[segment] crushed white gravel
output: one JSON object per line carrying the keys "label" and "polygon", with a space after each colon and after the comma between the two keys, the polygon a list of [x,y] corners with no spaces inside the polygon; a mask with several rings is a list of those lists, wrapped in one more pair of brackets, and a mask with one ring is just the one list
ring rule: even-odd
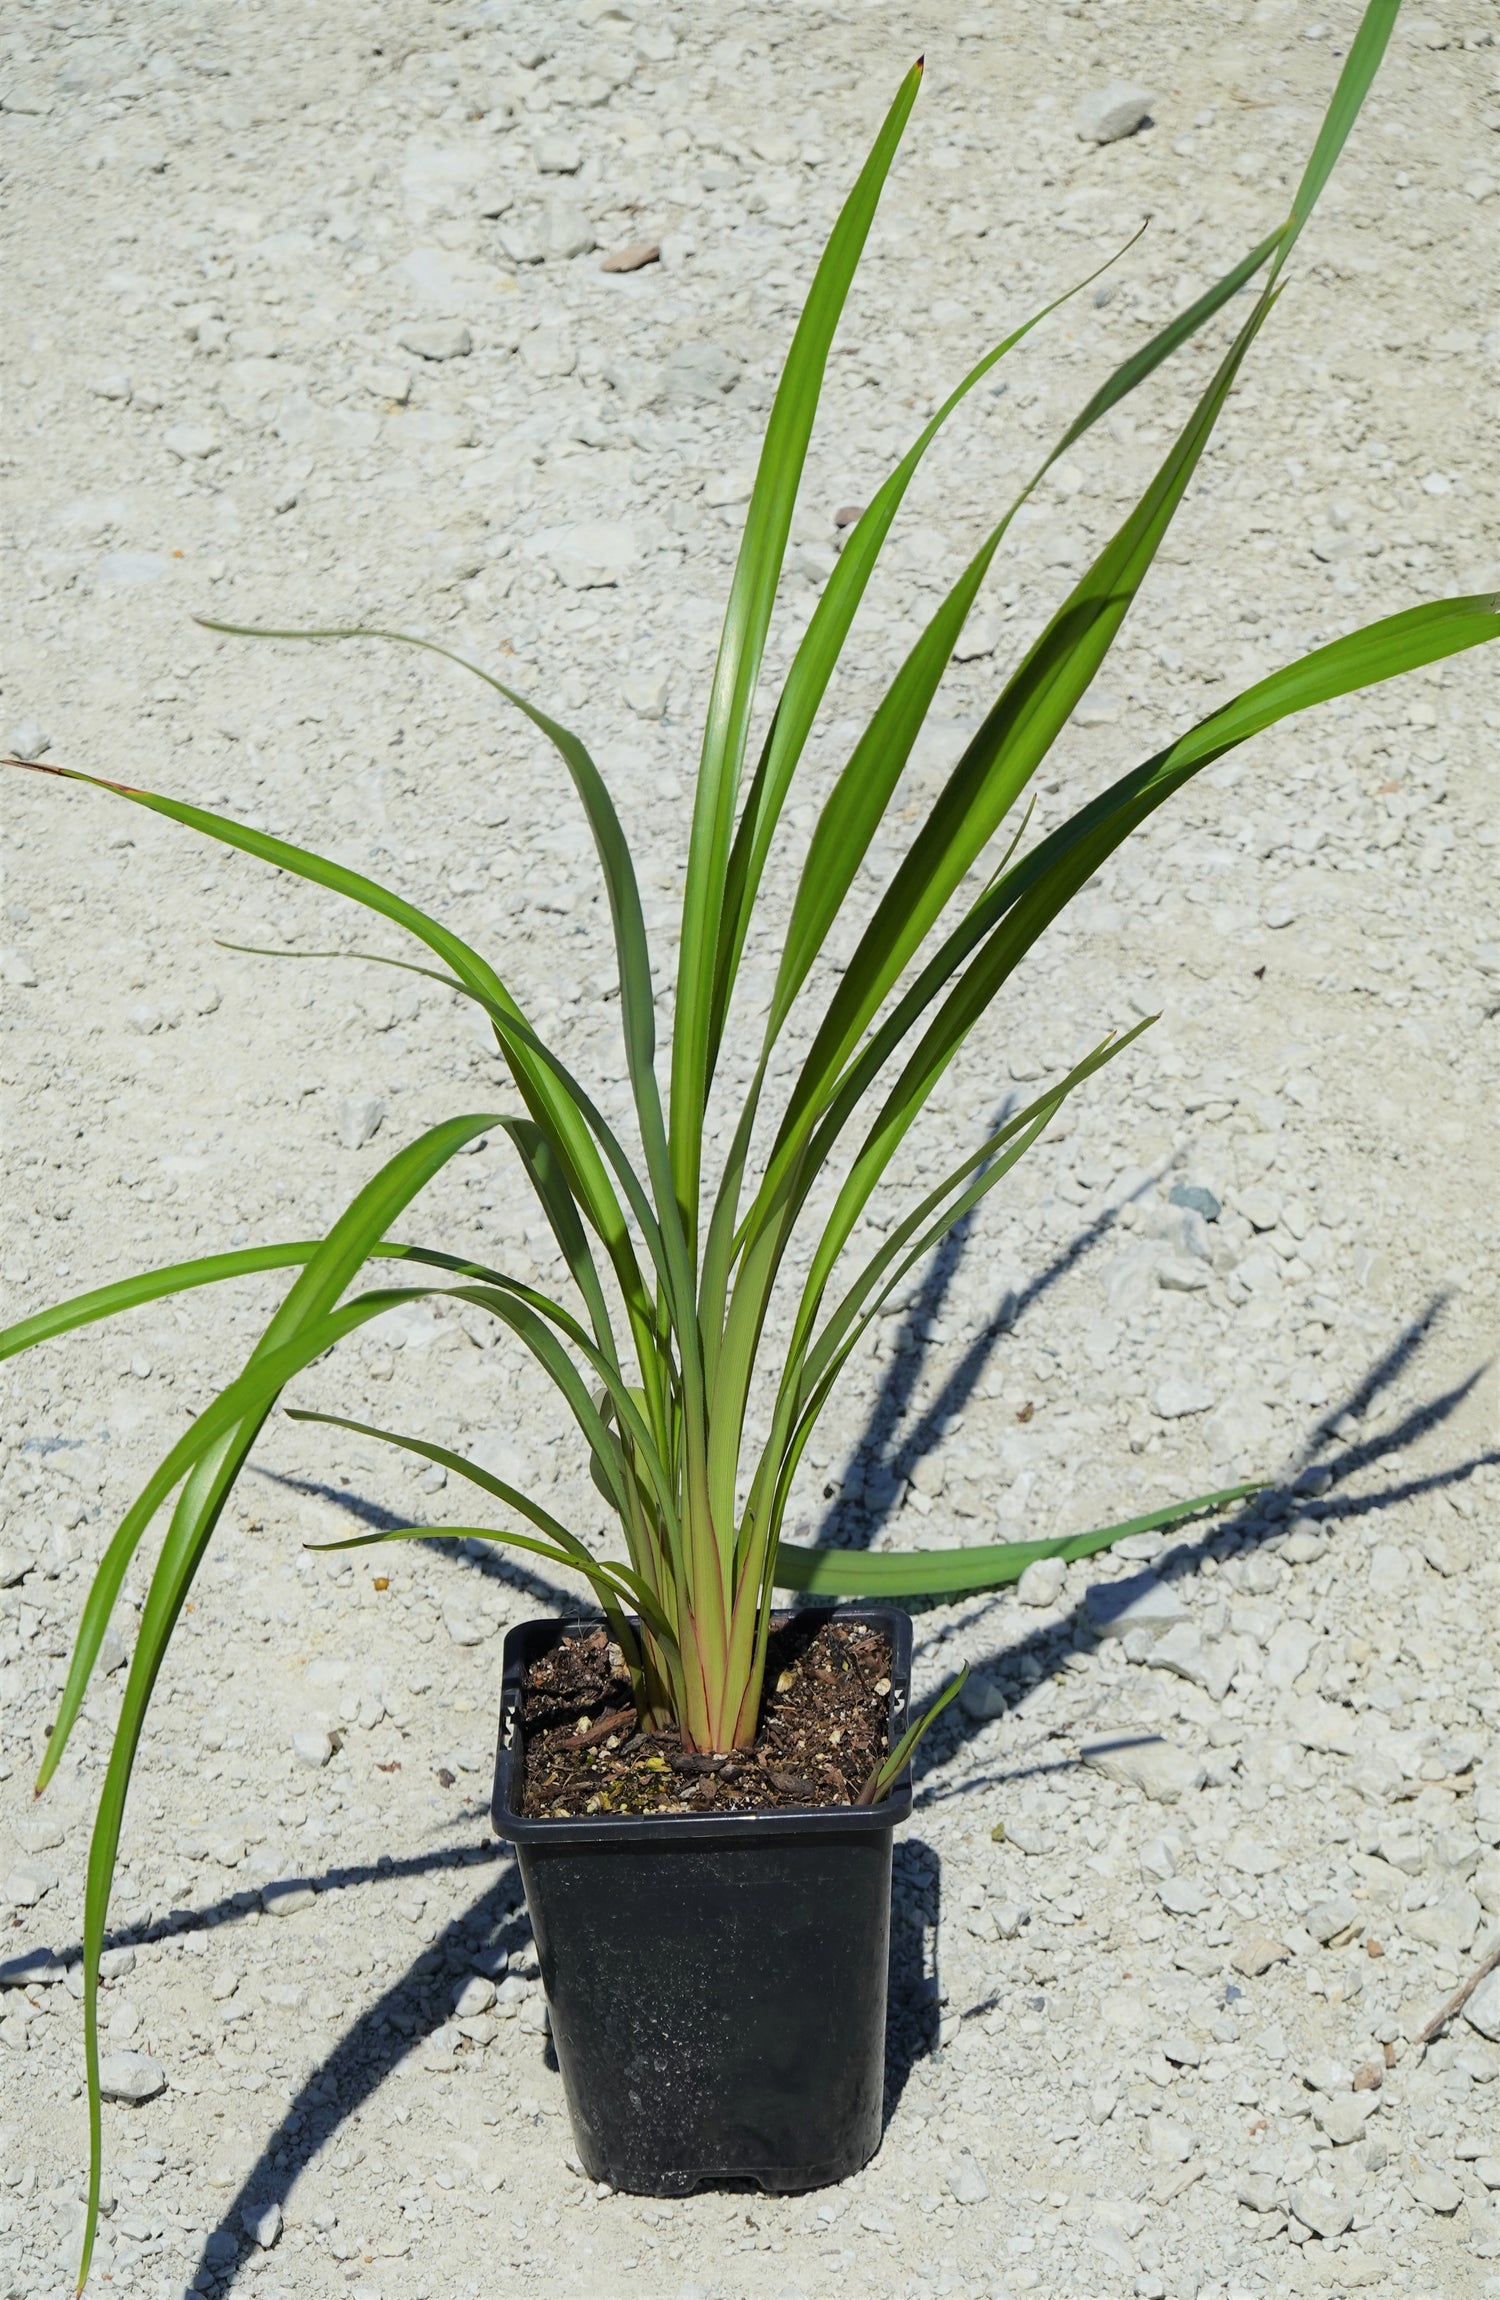
{"label": "crushed white gravel", "polygon": [[[172,2300],[189,2284],[283,2300],[1003,2298],[1237,2300],[1332,2289],[1450,2300],[1500,2293],[1500,1975],[1427,2050],[1412,2041],[1500,1929],[1495,1126],[1500,1116],[1499,679],[1492,649],[1277,730],[1211,772],[1103,873],[964,1057],[905,1179],[1110,1028],[1161,1012],[881,1330],[809,1459],[798,1519],[883,1548],[1069,1532],[1260,1472],[1280,1481],[1258,1506],[917,1617],[919,1691],[974,1663],[964,1704],[935,1731],[898,1853],[889,2129],[877,2160],[836,2192],[659,2203],[598,2192],[575,2166],[514,1866],[486,1828],[501,1629],[574,1594],[467,1545],[315,1557],[300,1544],[394,1521],[465,1522],[456,1486],[367,1442],[273,1418],[216,1542],[163,1674],[128,1813],[104,1992],[108,2206],[90,2290]],[[674,7],[651,0],[199,9],[13,10],[0,33],[9,319],[0,342],[8,563],[0,732],[11,751],[216,805],[369,870],[504,958],[535,1019],[618,1110],[624,1094],[606,916],[586,832],[539,740],[449,667],[389,649],[261,647],[208,635],[190,619],[406,626],[475,654],[591,740],[636,841],[666,981],[701,700],[764,414],[816,249],[900,74],[925,45],[928,80],[839,341],[786,579],[787,628],[803,626],[842,529],[945,386],[1003,331],[1153,218],[1141,247],[1013,355],[930,457],[810,759],[794,839],[923,617],[1025,472],[1110,367],[1283,215],[1358,10],[1283,5]],[[380,923],[105,796],[10,772],[2,787],[0,1320],[141,1266],[321,1228],[391,1149],[442,1115],[509,1106],[474,1024],[432,983],[355,962],[253,958],[223,944],[410,954]],[[1039,790],[1040,823],[1283,659],[1385,610],[1500,583],[1493,444],[1500,407],[1500,43],[1481,5],[1407,20],[1138,611]],[[53,2300],[75,2265],[86,2150],[77,1956],[88,1826],[144,1583],[136,1569],[67,1763],[40,1807],[28,1795],[93,1560],[152,1462],[246,1352],[283,1282],[265,1278],[80,1333],[0,1373],[0,2274],[0,2295]],[[457,1444],[592,1531],[601,1509],[547,1396],[471,1316],[415,1301],[304,1380],[297,1399]],[[1195,349],[1087,440],[1018,522],[908,781],[926,799],[1012,661],[1153,469],[1211,356]],[[435,1184],[407,1234],[551,1272],[542,1229],[495,1137]],[[746,1019],[769,992],[775,917],[747,954]]]}

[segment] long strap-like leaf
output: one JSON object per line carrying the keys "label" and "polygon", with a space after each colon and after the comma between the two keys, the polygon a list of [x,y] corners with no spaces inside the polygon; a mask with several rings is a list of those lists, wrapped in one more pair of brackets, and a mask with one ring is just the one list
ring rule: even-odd
{"label": "long strap-like leaf", "polygon": [[1048,1558],[1072,1560],[1095,1554],[1132,1534],[1170,1527],[1207,1512],[1223,1509],[1264,1489],[1262,1483],[1247,1482],[1165,1507],[1121,1523],[1058,1539],[979,1546],[943,1551],[862,1551],[816,1547],[783,1541],[776,1556],[775,1581],[778,1587],[831,1596],[896,1598],[906,1596],[951,1597],[1005,1585],[1018,1579],[1029,1563]]}
{"label": "long strap-like leaf", "polygon": [[[251,1366],[272,1358],[334,1304],[408,1203],[469,1139],[497,1121],[491,1116],[458,1118],[434,1127],[391,1159],[359,1193],[307,1261],[252,1353]],[[220,1421],[195,1444],[190,1431],[167,1460],[175,1465],[164,1479],[160,1470],[112,1539],[97,1570],[84,1609],[70,1669],[38,1780],[39,1791],[52,1776],[62,1755],[135,1547],[158,1507],[211,1441],[234,1421]],[[409,1288],[390,1294],[391,1304],[411,1298]],[[244,1437],[242,1460],[260,1424]],[[222,1409],[222,1396],[210,1413]]]}
{"label": "long strap-like leaf", "polygon": [[[1059,457],[1198,331],[1260,268],[1285,235],[1282,225],[1115,371],[1047,455],[942,602],[883,697],[821,812],[800,877],[765,1026],[762,1054],[742,1107],[718,1188],[704,1249],[700,1297],[706,1368],[711,1383],[719,1379],[719,1336],[735,1246],[740,1194],[770,1052],[852,886],[920,732],[980,583],[1018,512]],[[895,510],[894,493],[942,420],[983,369],[1047,314],[1044,310],[989,356],[956,392],[872,501],[830,579],[792,667],[737,839],[726,900],[726,923],[735,917],[736,864],[753,890],[763,817],[778,814],[811,723],[808,705],[823,689],[857,602],[839,586],[855,544],[872,528],[865,558],[856,563],[860,594]],[[742,919],[732,953],[723,956],[717,994],[725,1005],[745,928]],[[811,658],[802,689],[793,694],[805,653]]]}
{"label": "long strap-like leaf", "polygon": [[682,1219],[694,1253],[717,959],[739,784],[765,643],[829,350],[891,165],[920,85],[921,63],[908,74],[838,219],[821,258],[786,361],[771,412],[744,529],[710,693],[689,845],[674,1021],[670,1122],[671,1167]]}
{"label": "long strap-like leaf", "polygon": [[[73,1297],[0,1330],[0,1361],[39,1343],[154,1300],[234,1278],[303,1265],[323,1246],[324,1240],[306,1240],[241,1249],[143,1273]],[[404,1260],[479,1280],[489,1281],[501,1276],[486,1264],[436,1250],[383,1241],[370,1249],[370,1259]]]}

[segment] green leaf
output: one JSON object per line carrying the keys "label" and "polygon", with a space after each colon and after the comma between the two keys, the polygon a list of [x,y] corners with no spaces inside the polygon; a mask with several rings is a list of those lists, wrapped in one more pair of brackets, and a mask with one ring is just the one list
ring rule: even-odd
{"label": "green leaf", "polygon": [[[897,513],[926,452],[951,415],[985,376],[1045,319],[1101,276],[1140,239],[1144,224],[1117,254],[1039,309],[989,351],[960,381],[874,495],[849,533],[793,657],[737,831],[729,865],[716,970],[709,1065],[712,1074],[746,934],[774,832],[828,684]],[[767,1043],[779,1030],[778,998],[773,997]]]}
{"label": "green leaf", "polygon": [[855,1803],[866,1806],[878,1803],[888,1794],[920,1741],[942,1712],[961,1691],[971,1671],[965,1663],[948,1685],[929,1705],[925,1712],[911,1723],[885,1759],[873,1769]]}
{"label": "green leaf", "polygon": [[1400,0],[1368,0],[1295,198],[1285,236],[1275,258],[1272,277],[1280,271],[1323,190],[1358,115],[1384,55],[1399,12]]}
{"label": "green leaf", "polygon": [[[224,1400],[248,1381],[249,1369],[282,1362],[310,1323],[317,1322],[346,1289],[401,1211],[468,1140],[498,1121],[489,1116],[455,1118],[431,1129],[392,1158],[361,1191],[308,1260],[256,1346],[240,1383],[230,1385],[179,1441],[123,1521],[97,1569],[85,1606],[66,1685],[36,1787],[44,1788],[61,1757],[134,1550],[157,1508],[210,1442],[225,1432]],[[253,1443],[265,1414],[259,1412],[240,1434],[236,1470]],[[385,1297],[386,1307],[410,1298],[405,1289]]]}
{"label": "green leaf", "polygon": [[[69,1299],[0,1331],[0,1361],[46,1340],[172,1294],[249,1275],[305,1264],[324,1242],[309,1239],[243,1249],[169,1266],[117,1281]],[[405,1260],[487,1282],[499,1276],[488,1265],[436,1250],[383,1241],[371,1248],[369,1258]]]}
{"label": "green leaf", "polygon": [[827,243],[790,347],[769,419],[734,576],[710,696],[694,807],[684,898],[673,1042],[670,1133],[672,1173],[684,1226],[694,1246],[718,948],[738,789],[765,643],[829,350],[882,190],[921,83],[921,63],[907,75]]}
{"label": "green leaf", "polygon": [[[41,762],[13,762],[30,770],[106,791],[362,905],[401,926],[443,958],[464,988],[488,1013],[531,1116],[549,1132],[567,1168],[580,1205],[609,1252],[638,1337],[651,1331],[648,1301],[625,1220],[588,1122],[561,1080],[558,1065],[530,1027],[517,1003],[488,963],[456,934],[382,885],[328,859],[213,812],[134,787]],[[332,630],[318,635],[330,638],[356,635]]]}
{"label": "green leaf", "polygon": [[1251,1481],[1180,1502],[1114,1525],[1063,1538],[937,1551],[886,1551],[874,1553],[780,1542],[774,1573],[775,1586],[825,1596],[879,1598],[919,1597],[952,1598],[1010,1584],[1035,1560],[1057,1557],[1070,1561],[1105,1550],[1128,1535],[1174,1526],[1202,1513],[1220,1510],[1264,1490],[1264,1481]]}
{"label": "green leaf", "polygon": [[402,1294],[374,1295],[336,1312],[330,1309],[401,1211],[461,1146],[495,1121],[489,1117],[455,1119],[433,1128],[393,1157],[361,1191],[304,1267],[265,1330],[243,1374],[218,1397],[171,1450],[118,1528],[93,1578],[58,1714],[37,1783],[39,1794],[59,1763],[132,1555],[157,1509],[183,1477],[187,1478],[148,1589],[90,1841],[86,1883],[84,1937],[85,2041],[90,2140],[89,2189],[79,2289],[86,2282],[96,2229],[102,2174],[102,2134],[97,2015],[98,1970],[129,1780],[155,1681],[199,1561],[217,1525],[225,1500],[282,1385],[341,1334],[402,1299]]}

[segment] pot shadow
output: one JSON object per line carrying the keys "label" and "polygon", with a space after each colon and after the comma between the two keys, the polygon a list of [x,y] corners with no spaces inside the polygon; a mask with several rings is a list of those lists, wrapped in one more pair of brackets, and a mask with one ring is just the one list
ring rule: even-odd
{"label": "pot shadow", "polygon": [[940,2041],[941,1981],[938,1963],[941,1907],[941,1863],[938,1854],[922,1840],[910,1836],[894,1846],[884,2097],[882,2132],[888,2129],[916,2063],[937,2053]]}

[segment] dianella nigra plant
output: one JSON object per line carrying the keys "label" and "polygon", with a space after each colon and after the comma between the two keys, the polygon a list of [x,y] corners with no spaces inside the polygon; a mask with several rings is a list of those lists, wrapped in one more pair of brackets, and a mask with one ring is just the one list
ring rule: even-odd
{"label": "dianella nigra plant", "polygon": [[[140,1622],[91,1848],[86,1897],[86,2031],[93,2137],[92,2216],[99,2178],[96,1981],[126,1791],[146,1711],[177,1617],[237,1476],[288,1382],[412,1290],[356,1283],[372,1262],[403,1261],[506,1326],[557,1385],[620,1527],[623,1558],[602,1557],[530,1495],[423,1438],[365,1429],[468,1480],[517,1522],[466,1529],[575,1570],[595,1594],[626,1657],[643,1723],[675,1723],[688,1749],[727,1752],[754,1740],[775,1588],[871,1595],[948,1594],[1006,1583],[1037,1555],[1076,1555],[1250,1489],[1241,1488],[1063,1541],[869,1557],[780,1540],[797,1463],[835,1383],[893,1288],[1010,1171],[1071,1093],[1138,1034],[1109,1039],[974,1148],[900,1217],[862,1267],[846,1268],[859,1220],[950,1064],[1037,939],[1135,828],[1199,771],[1281,718],[1500,636],[1496,600],[1477,596],[1420,605],[1341,638],[1251,686],[1027,846],[1024,814],[997,865],[985,857],[1097,673],[1143,582],[1251,347],[1282,293],[1284,266],[1350,130],[1390,35],[1399,0],[1370,0],[1288,217],[1104,383],[972,556],[895,675],[833,785],[802,856],[758,1056],[718,1174],[704,1175],[710,1098],[781,816],[829,683],[901,502],[929,446],[969,391],[1046,315],[1039,311],[979,361],[932,417],[851,530],[753,747],[764,656],[796,499],[833,335],[920,83],[920,64],[903,84],[834,227],[797,327],[767,427],[710,691],[690,834],[665,1098],[661,1089],[651,965],[635,866],[607,787],[583,742],[530,701],[479,671],[554,746],[587,816],[609,900],[637,1143],[628,1146],[529,1018],[498,967],[450,929],[367,877],[214,812],[81,773],[87,781],[365,906],[426,945],[429,972],[483,1011],[523,1110],[455,1116],[385,1163],[324,1238],[233,1252],[112,1284],[0,1335],[4,1355],[163,1294],[279,1267],[298,1273],[239,1376],[183,1432],[118,1526],[93,1581],[39,1787],[65,1748],[131,1558],[160,1508],[173,1504]],[[1051,465],[1244,289],[1254,300],[1145,493],[1005,682],[863,924],[846,963],[817,974],[981,585],[1018,509]],[[423,1186],[477,1134],[503,1128],[548,1220],[572,1285],[562,1300],[476,1261],[392,1235]],[[770,1091],[774,1058],[798,1001],[825,996],[785,1090]],[[274,638],[386,638],[448,654],[430,641],[380,631],[247,633]],[[765,1435],[746,1437],[757,1399]]]}

